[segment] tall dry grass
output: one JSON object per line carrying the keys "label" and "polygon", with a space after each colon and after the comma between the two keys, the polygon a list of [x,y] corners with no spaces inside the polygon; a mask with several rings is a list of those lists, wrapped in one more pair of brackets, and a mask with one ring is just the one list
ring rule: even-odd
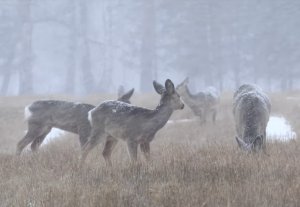
{"label": "tall dry grass", "polygon": [[[157,135],[151,144],[151,152],[152,160],[147,164],[139,153],[139,162],[135,164],[130,163],[125,144],[120,141],[112,156],[113,168],[107,168],[101,154],[103,148],[101,144],[90,154],[83,169],[78,169],[78,159],[80,155],[79,142],[77,137],[70,134],[41,148],[38,153],[33,154],[29,151],[18,157],[14,156],[15,145],[24,134],[26,126],[23,120],[23,107],[39,97],[21,97],[1,98],[0,123],[0,206],[101,206],[105,207],[116,206],[232,206],[300,206],[300,145],[298,140],[285,143],[277,142],[267,144],[269,156],[263,155],[248,155],[239,151],[234,140],[234,124],[231,112],[231,93],[223,95],[216,126],[210,123],[205,126],[199,126],[198,122],[192,123],[171,124],[164,127]],[[298,96],[297,92],[289,94],[272,94],[273,113],[285,116],[290,122],[296,132],[300,135],[300,99],[286,99],[287,96]],[[153,108],[159,97],[135,95],[133,103]],[[87,102],[96,104],[107,97],[69,97],[59,96],[54,98]],[[187,109],[183,111],[177,111],[171,118],[175,119],[193,117],[192,113]]]}

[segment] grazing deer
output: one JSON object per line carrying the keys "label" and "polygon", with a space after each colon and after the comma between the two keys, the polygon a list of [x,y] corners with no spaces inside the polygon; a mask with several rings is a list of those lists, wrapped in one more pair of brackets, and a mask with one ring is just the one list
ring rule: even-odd
{"label": "grazing deer", "polygon": [[[47,135],[53,127],[77,134],[79,135],[79,138],[81,147],[85,144],[90,133],[91,127],[88,118],[88,112],[96,107],[90,104],[69,102],[65,101],[51,100],[43,100],[34,102],[30,105],[25,108],[25,118],[28,125],[28,129],[26,135],[18,142],[17,147],[16,154],[20,155],[22,151],[27,145],[31,143],[31,151],[37,151],[40,146]],[[131,89],[131,90],[124,94],[119,94],[118,100],[123,102],[130,103],[129,99],[130,99],[135,89]]]}
{"label": "grazing deer", "polygon": [[200,118],[201,122],[202,123],[206,123],[207,117],[211,115],[213,123],[215,123],[217,113],[217,109],[219,102],[219,94],[218,94],[216,89],[212,87],[211,86],[209,90],[197,93],[198,94],[191,94],[191,93],[187,85],[189,81],[188,77],[185,80],[176,87],[176,89],[182,98],[185,103],[190,107],[194,114]]}
{"label": "grazing deer", "polygon": [[117,101],[108,101],[104,102],[89,112],[89,118],[92,127],[91,134],[87,142],[83,148],[81,159],[81,165],[83,164],[89,152],[100,142],[106,139],[105,149],[104,147],[103,155],[108,166],[111,166],[111,155],[112,151],[119,139],[124,140],[127,144],[129,154],[132,161],[137,160],[137,150],[138,144],[146,159],[149,160],[150,152],[150,143],[153,139],[157,131],[163,127],[167,122],[174,110],[183,109],[184,105],[174,87],[172,81],[168,79],[165,83],[165,87],[155,81],[152,83],[157,93],[161,95],[160,104],[153,110],[135,106]]}
{"label": "grazing deer", "polygon": [[262,148],[265,153],[266,147],[266,129],[271,109],[271,105],[268,97],[256,86],[248,84],[241,85],[239,88],[234,94],[233,111],[236,128],[237,135],[236,140],[240,148],[247,151],[259,152]]}

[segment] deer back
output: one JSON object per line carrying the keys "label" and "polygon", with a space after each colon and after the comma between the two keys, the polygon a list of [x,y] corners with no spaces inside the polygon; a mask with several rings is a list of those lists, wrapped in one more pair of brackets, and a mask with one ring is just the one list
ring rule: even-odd
{"label": "deer back", "polygon": [[243,85],[235,94],[234,97],[233,112],[236,125],[236,129],[238,137],[241,140],[247,145],[253,144],[258,137],[262,139],[262,142],[265,142],[265,132],[266,128],[269,118],[270,112],[270,108],[271,104],[267,96],[259,89],[251,85],[250,84],[248,88],[247,85]]}
{"label": "deer back", "polygon": [[48,125],[52,127],[55,127],[63,129],[68,130],[75,128],[82,122],[87,122],[87,115],[90,110],[94,108],[94,106],[89,104],[76,103],[64,101],[52,100],[44,100],[42,101],[38,101],[34,102],[25,109],[27,116],[27,120],[30,122],[34,122],[39,124]]}

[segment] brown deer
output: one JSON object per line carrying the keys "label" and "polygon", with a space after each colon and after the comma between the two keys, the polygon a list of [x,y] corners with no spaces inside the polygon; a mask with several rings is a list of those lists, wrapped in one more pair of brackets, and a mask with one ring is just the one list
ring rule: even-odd
{"label": "brown deer", "polygon": [[[87,142],[87,138],[90,134],[91,128],[88,118],[88,112],[96,107],[90,104],[89,104],[55,100],[43,100],[34,102],[30,105],[25,108],[25,118],[28,125],[28,129],[26,135],[18,142],[17,147],[16,154],[20,155],[23,150],[27,145],[31,143],[31,149],[33,152],[37,151],[40,146],[47,135],[53,127],[77,134],[79,135],[79,139],[81,147]],[[129,99],[130,99],[135,89],[131,89],[131,90],[124,94],[119,94],[118,100],[123,102],[130,103]]]}
{"label": "brown deer", "polygon": [[206,123],[208,115],[209,116],[213,117],[212,118],[213,123],[215,123],[219,101],[219,95],[216,89],[212,87],[208,88],[206,91],[202,91],[196,94],[192,94],[189,89],[187,85],[189,81],[188,77],[185,80],[176,87],[176,89],[182,98],[183,100],[190,108],[195,115],[200,118],[202,124]]}
{"label": "brown deer", "polygon": [[246,151],[250,151],[257,152],[262,149],[265,153],[266,147],[266,129],[269,119],[271,109],[271,105],[268,97],[263,93],[261,89],[254,85],[246,84],[240,86],[238,90],[234,94],[233,112],[236,128],[237,135],[236,140],[240,148]]}
{"label": "brown deer", "polygon": [[104,102],[89,112],[89,118],[92,127],[91,134],[83,148],[81,159],[81,165],[83,164],[89,152],[100,142],[106,140],[105,148],[103,152],[103,155],[108,166],[111,166],[111,154],[114,147],[117,143],[119,139],[124,140],[127,144],[129,154],[132,161],[137,160],[137,150],[138,144],[146,159],[149,160],[150,152],[150,143],[154,138],[156,132],[164,126],[167,122],[174,110],[183,109],[184,105],[174,87],[172,81],[168,79],[165,83],[165,87],[155,81],[153,83],[156,92],[161,95],[160,104],[153,110],[144,108],[117,101],[108,101]]}

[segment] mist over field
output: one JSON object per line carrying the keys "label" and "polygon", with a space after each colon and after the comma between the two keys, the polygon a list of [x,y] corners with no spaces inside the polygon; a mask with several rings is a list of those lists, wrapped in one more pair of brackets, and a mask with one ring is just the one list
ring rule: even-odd
{"label": "mist over field", "polygon": [[[0,206],[44,207],[53,206],[158,207],[207,206],[263,206],[300,206],[300,141],[300,0],[230,0],[226,1],[214,0],[0,0]],[[248,130],[252,136],[240,136]],[[236,107],[245,96],[247,101]],[[87,146],[96,147],[89,151]],[[235,91],[242,85],[243,90]],[[82,159],[87,151],[88,157]],[[99,137],[98,142],[92,139]]]}
{"label": "mist over field", "polygon": [[118,0],[0,0],[0,94],[5,95],[48,94],[58,93],[63,94],[90,94],[102,92],[115,92],[120,85],[130,88],[134,87],[139,92],[152,92],[152,80],[156,79],[160,81],[170,78],[178,83],[188,76],[191,78],[191,89],[195,92],[212,85],[222,91],[236,89],[242,82],[252,82],[257,83],[267,90],[271,91],[296,89],[300,87],[299,79],[300,75],[299,62],[300,54],[299,41],[300,2],[296,0],[267,0],[263,1],[253,0],[242,1],[234,0],[226,1],[208,0],[155,0],[145,1],[128,0],[124,1]]}

